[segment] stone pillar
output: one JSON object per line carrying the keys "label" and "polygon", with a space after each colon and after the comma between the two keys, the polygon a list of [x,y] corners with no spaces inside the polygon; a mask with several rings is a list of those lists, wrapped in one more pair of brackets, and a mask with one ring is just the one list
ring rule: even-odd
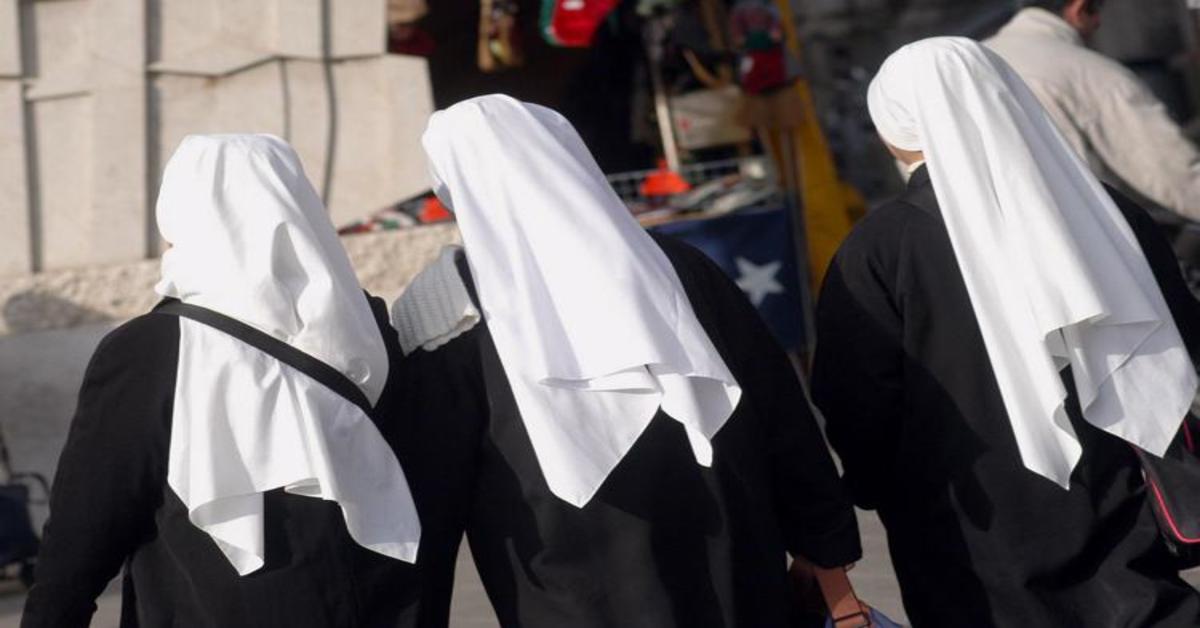
{"label": "stone pillar", "polygon": [[134,261],[149,254],[148,238],[150,233],[147,222],[153,223],[152,208],[148,208],[146,76],[146,26],[145,2],[125,0],[90,0],[91,61],[90,70],[93,86],[91,94],[91,200],[89,228],[93,243],[89,263],[108,263]]}
{"label": "stone pillar", "polygon": [[0,0],[0,191],[0,221],[6,234],[0,245],[0,277],[26,273],[33,269],[28,186],[28,172],[26,167],[25,114],[22,79],[23,75],[21,24],[18,0]]}

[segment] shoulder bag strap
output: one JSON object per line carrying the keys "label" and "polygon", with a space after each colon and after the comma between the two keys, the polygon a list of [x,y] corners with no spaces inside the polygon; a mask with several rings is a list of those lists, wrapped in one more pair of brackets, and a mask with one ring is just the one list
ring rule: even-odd
{"label": "shoulder bag strap", "polygon": [[215,311],[199,306],[184,303],[177,300],[166,300],[154,308],[153,312],[184,317],[212,327],[252,346],[310,377],[357,406],[368,416],[372,415],[373,409],[369,400],[359,387],[338,370],[298,349],[242,322]]}

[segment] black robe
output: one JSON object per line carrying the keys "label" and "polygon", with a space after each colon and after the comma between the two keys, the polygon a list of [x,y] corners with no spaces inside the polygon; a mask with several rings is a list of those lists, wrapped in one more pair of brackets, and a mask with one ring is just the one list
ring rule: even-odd
{"label": "black robe", "polygon": [[[841,247],[825,281],[818,308],[818,346],[814,369],[813,397],[827,419],[827,432],[844,465],[847,482],[858,505],[877,510],[885,525],[907,612],[914,626],[970,626],[1035,627],[1200,626],[1200,596],[1172,570],[1144,495],[1138,464],[1130,446],[1083,421],[1073,394],[1067,406],[1084,451],[1067,491],[1023,466],[982,338],[926,169],[920,168],[901,197],[867,214]],[[1123,198],[1115,197],[1144,249],[1193,356],[1197,356],[1197,305],[1187,292],[1168,246],[1146,214]]]}
{"label": "black robe", "polygon": [[[121,626],[235,628],[380,628],[410,625],[417,612],[416,568],[361,547],[350,538],[337,503],[275,491],[265,493],[265,567],[240,577],[209,536],[189,522],[186,508],[166,483],[173,398],[178,358],[179,322],[176,316],[148,313],[115,329],[100,343],[86,371],[75,416],[58,467],[52,491],[51,511],[36,569],[36,583],[28,594],[22,628],[78,628],[89,624],[98,594],[125,567]],[[401,355],[382,300],[371,301],[391,356]],[[386,406],[397,378],[392,377],[376,408],[378,417],[392,415]]]}
{"label": "black robe", "polygon": [[434,351],[417,350],[405,360],[402,460],[412,483],[425,529],[418,563],[426,575],[422,626],[445,627],[456,552],[464,527],[482,580],[502,626],[528,628],[780,628],[792,625],[785,552],[799,553],[826,567],[854,562],[861,556],[854,514],[791,365],[739,288],[697,250],[664,238],[658,241],[675,267],[699,320],[745,392],[737,410],[714,439],[714,463],[710,469],[697,464],[682,425],[660,412],[588,504],[580,509],[554,496],[547,486],[485,323]]}

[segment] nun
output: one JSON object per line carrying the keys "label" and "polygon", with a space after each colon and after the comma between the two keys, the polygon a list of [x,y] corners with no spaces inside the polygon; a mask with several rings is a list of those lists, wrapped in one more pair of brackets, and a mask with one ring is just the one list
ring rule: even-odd
{"label": "nun", "polygon": [[465,101],[433,115],[422,138],[438,197],[456,213],[464,248],[447,250],[413,282],[391,312],[403,347],[405,442],[425,450],[404,457],[427,530],[418,563],[425,573],[424,626],[446,626],[454,561],[463,532],[501,626],[528,628],[716,628],[764,628],[793,626],[786,558],[789,552],[834,569],[861,557],[855,517],[791,364],[738,287],[700,253],[680,243],[647,235],[615,194],[573,127],[556,111],[493,94]]}
{"label": "nun", "polygon": [[881,137],[913,172],[905,192],[861,220],[839,251],[820,295],[813,391],[857,506],[877,510],[884,524],[908,615],[914,626],[1092,627],[1200,625],[1200,595],[1181,580],[1158,534],[1133,446],[1160,456],[1177,434],[1196,390],[1200,316],[1165,242],[1145,213],[1099,183],[1063,140],[1028,89],[999,57],[966,38],[933,38],[903,47],[888,58],[869,87],[869,110]]}
{"label": "nun", "polygon": [[102,340],[86,371],[76,411],[57,471],[43,545],[22,623],[23,628],[86,627],[104,588],[123,569],[122,626],[319,627],[396,627],[415,612],[415,569],[420,527],[405,475],[375,422],[386,412],[391,358],[399,355],[384,303],[363,293],[323,207],[291,146],[266,135],[187,136],[167,165],[157,203],[158,226],[168,244],[156,290],[165,299],[155,310],[121,325]]}

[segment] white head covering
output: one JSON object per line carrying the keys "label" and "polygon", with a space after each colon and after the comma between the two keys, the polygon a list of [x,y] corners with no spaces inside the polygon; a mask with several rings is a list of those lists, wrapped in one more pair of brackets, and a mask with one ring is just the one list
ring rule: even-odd
{"label": "white head covering", "polygon": [[736,408],[741,390],[699,323],[673,266],[612,190],[572,125],[555,111],[494,94],[462,102],[433,115],[423,138],[438,195],[455,212],[484,314],[549,488],[559,497],[580,507],[588,501],[660,409],[684,425],[698,463],[710,466],[713,452],[709,442]]}
{"label": "white head covering", "polygon": [[1095,177],[1068,147],[1030,91],[1000,58],[973,41],[960,38],[933,38],[905,46],[889,57],[870,87],[868,102],[872,117],[883,139],[903,150],[923,151],[932,182],[964,278],[1025,466],[1065,487],[1082,450],[1064,409],[1065,391],[1057,372],[1070,364],[1084,416],[1091,424],[1159,456],[1177,434],[1197,387],[1197,377],[1163,297],[1129,225]]}
{"label": "white head covering", "polygon": [[[410,562],[414,561],[420,530],[408,485],[393,452],[363,410],[295,369],[211,327],[181,317],[181,335],[169,458],[168,483],[187,507],[191,521],[211,536],[241,575],[263,566],[263,492],[282,487],[290,492],[339,502],[351,536],[364,547]],[[157,206],[158,227],[171,247],[164,255],[158,293],[221,313],[252,326],[336,368],[358,385],[373,404],[379,399],[388,375],[388,359],[379,328],[321,203],[304,174],[298,156],[283,140],[265,135],[187,136],[166,166]]]}

